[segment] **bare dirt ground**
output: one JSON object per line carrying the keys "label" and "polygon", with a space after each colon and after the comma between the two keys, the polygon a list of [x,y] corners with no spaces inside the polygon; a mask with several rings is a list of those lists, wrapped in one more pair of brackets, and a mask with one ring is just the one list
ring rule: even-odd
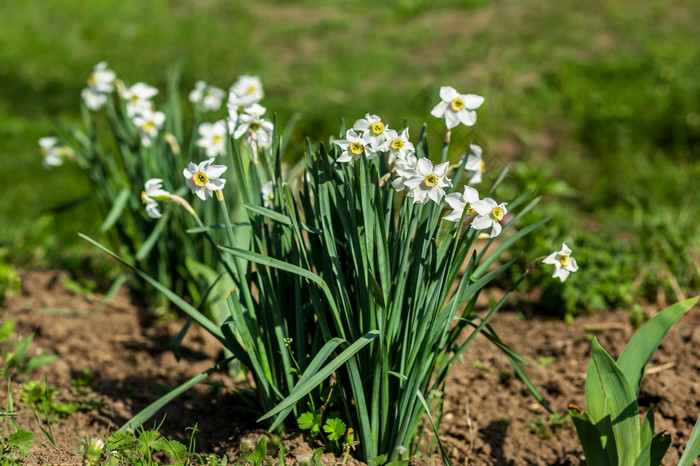
{"label": "bare dirt ground", "polygon": [[[95,408],[52,422],[57,447],[44,440],[25,460],[25,464],[80,464],[82,457],[78,451],[85,436],[108,436],[135,414],[171,388],[212,366],[221,351],[216,341],[194,326],[185,337],[178,361],[168,347],[183,323],[154,321],[123,289],[110,307],[95,313],[99,299],[69,293],[62,284],[65,271],[32,271],[23,274],[23,294],[8,298],[0,319],[14,319],[18,337],[35,333],[33,351],[58,355],[58,359],[28,375],[19,375],[11,381],[16,405],[23,381],[47,381],[67,399],[71,399],[70,380],[86,368],[94,378],[88,400],[100,402]],[[493,465],[566,465],[583,463],[583,455],[571,422],[550,422],[553,418],[533,399],[501,353],[480,337],[467,352],[463,363],[455,366],[445,393],[442,439],[454,464]],[[493,327],[506,342],[532,362],[527,371],[537,387],[545,394],[555,413],[564,416],[569,402],[584,406],[583,386],[590,355],[591,328],[595,330],[601,344],[616,358],[632,334],[627,311],[621,310],[577,319],[573,325],[543,320],[519,320],[515,312],[503,312],[494,318]],[[647,369],[640,396],[640,406],[644,412],[652,402],[656,411],[656,431],[667,430],[674,439],[663,464],[676,464],[700,411],[700,308],[694,308],[669,332]],[[236,390],[246,390],[246,382],[235,384],[224,374],[219,372],[169,405],[160,430],[165,436],[187,442],[187,427],[198,424],[197,451],[227,455],[231,461],[240,459],[245,439],[255,442],[265,431],[254,424],[255,415],[245,406]],[[291,434],[283,440],[292,452],[288,460],[309,454],[317,445],[309,444],[301,434]],[[26,409],[17,418],[18,424],[42,438],[38,423]],[[427,448],[415,464],[441,464],[440,454]],[[337,459],[325,454],[323,464],[333,464]],[[0,399],[8,392],[4,386],[0,388]],[[360,464],[352,459],[347,464]]]}

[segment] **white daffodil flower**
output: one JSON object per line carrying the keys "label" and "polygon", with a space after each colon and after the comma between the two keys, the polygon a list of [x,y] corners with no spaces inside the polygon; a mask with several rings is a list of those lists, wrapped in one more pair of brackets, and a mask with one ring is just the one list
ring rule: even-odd
{"label": "white daffodil flower", "polygon": [[413,144],[409,141],[408,128],[405,128],[400,135],[395,130],[389,129],[385,129],[385,141],[376,150],[387,151],[389,152],[388,164],[392,164],[397,160],[406,156],[406,154],[411,153],[415,151]]}
{"label": "white daffodil flower", "polygon": [[474,215],[476,212],[473,207],[473,204],[479,200],[479,193],[475,188],[468,186],[464,186],[464,190],[463,194],[457,193],[450,193],[445,196],[445,200],[449,206],[454,210],[451,213],[443,217],[444,220],[455,222],[459,222],[463,215],[468,216]]}
{"label": "white daffodil flower", "polygon": [[117,78],[115,72],[107,68],[107,63],[103,61],[99,63],[94,67],[93,71],[88,77],[87,82],[88,86],[81,91],[81,95],[88,109],[95,111],[100,109],[107,103],[107,94],[113,92],[114,88],[114,80]]}
{"label": "white daffodil flower", "polygon": [[465,166],[465,170],[470,177],[468,184],[473,185],[480,183],[482,180],[482,176],[485,172],[485,164],[482,157],[483,152],[481,147],[475,144],[470,144],[467,153],[463,155],[461,161],[463,161],[465,156],[467,158]]}
{"label": "white daffodil flower", "polygon": [[250,116],[255,116],[262,117],[266,112],[266,108],[258,103],[253,103],[247,106],[241,105],[239,100],[236,98],[232,100],[231,96],[235,97],[235,95],[231,93],[227,106],[229,113],[227,121],[230,133],[233,135],[238,125],[240,116],[246,114]]}
{"label": "white daffodil flower", "polygon": [[565,281],[570,273],[578,271],[578,266],[576,260],[571,255],[572,251],[563,241],[561,250],[557,252],[552,253],[542,260],[542,263],[547,264],[552,264],[556,267],[552,276],[554,278],[559,278],[563,282]]}
{"label": "white daffodil flower", "polygon": [[214,157],[225,154],[226,150],[226,142],[227,130],[226,123],[223,119],[214,123],[204,123],[200,124],[198,131],[201,138],[196,141],[196,145],[204,149],[207,157]]}
{"label": "white daffodil flower", "polygon": [[355,130],[351,129],[346,132],[346,140],[336,140],[332,142],[340,147],[343,151],[336,161],[345,163],[349,162],[353,162],[359,159],[364,154],[367,159],[371,159],[376,157],[376,152],[370,145],[370,141],[364,135],[360,136]]}
{"label": "white daffodil flower", "polygon": [[432,162],[426,158],[419,158],[416,167],[416,172],[411,178],[407,179],[404,183],[411,191],[416,203],[425,203],[427,198],[439,204],[445,195],[444,188],[452,186],[451,180],[445,176],[449,167],[449,162],[445,162],[434,166]]}
{"label": "white daffodil flower", "polygon": [[436,105],[430,113],[437,118],[445,118],[447,129],[449,130],[457,126],[461,123],[467,126],[472,126],[476,123],[477,117],[475,110],[483,104],[484,98],[480,96],[472,94],[460,94],[453,88],[449,86],[441,86],[440,93],[441,102]]}
{"label": "white daffodil flower", "polygon": [[59,145],[59,140],[55,137],[42,137],[38,142],[41,149],[42,159],[42,166],[48,170],[55,167],[61,166],[66,158],[74,157],[74,152],[70,147],[63,145]]}
{"label": "white daffodil flower", "polygon": [[[416,157],[414,152],[410,152],[401,157],[396,160],[395,169],[397,177],[392,182],[392,186],[397,192],[406,189],[406,185],[405,184],[406,180],[418,175],[416,167],[419,159]],[[407,195],[412,196],[412,191],[409,191]]]}
{"label": "white daffodil flower", "polygon": [[146,211],[149,217],[154,218],[160,218],[162,215],[158,208],[158,201],[170,201],[172,194],[162,188],[163,179],[153,178],[146,181],[144,189],[141,194],[142,203],[146,206]]}
{"label": "white daffodil flower", "polygon": [[354,130],[363,132],[363,137],[376,149],[386,141],[386,135],[385,133],[388,127],[381,119],[379,116],[366,113],[365,118],[356,120],[352,128]]}
{"label": "white daffodil flower", "polygon": [[274,185],[272,179],[263,185],[261,190],[263,202],[264,207],[271,209],[274,208]]}
{"label": "white daffodil flower", "polygon": [[226,96],[226,92],[224,90],[208,84],[203,81],[197,81],[195,84],[195,88],[189,93],[189,101],[201,106],[202,110],[207,111],[216,111],[221,107],[223,100]]}
{"label": "white daffodil flower", "polygon": [[[242,75],[237,80],[230,88],[229,103],[233,100],[239,102],[235,105],[240,105],[246,107],[259,102],[264,97],[264,93],[262,83],[258,76]],[[234,98],[231,97],[233,94]]]}
{"label": "white daffodil flower", "polygon": [[121,98],[127,101],[127,114],[131,117],[139,113],[143,113],[154,110],[153,109],[152,99],[158,92],[157,88],[141,82],[139,82],[130,87],[123,90],[120,94]]}
{"label": "white daffodil flower", "polygon": [[197,165],[192,162],[189,163],[187,168],[183,169],[183,175],[186,179],[186,183],[193,193],[203,200],[212,197],[214,191],[222,190],[227,180],[221,179],[221,175],[226,171],[227,167],[223,165],[211,165],[215,159],[211,157],[208,161],[204,161]]}
{"label": "white daffodil flower", "polygon": [[490,235],[491,239],[501,233],[502,228],[500,222],[504,217],[507,212],[506,203],[497,204],[492,198],[485,198],[472,203],[472,207],[477,215],[470,225],[477,230],[483,230],[491,227],[492,229]]}
{"label": "white daffodil flower", "polygon": [[153,141],[157,136],[165,121],[166,116],[163,112],[157,111],[151,111],[150,109],[147,111],[141,112],[133,117],[132,120],[135,126],[139,127],[141,138],[141,144],[145,147],[150,147]]}
{"label": "white daffodil flower", "polygon": [[259,117],[259,115],[251,115],[246,113],[239,116],[238,119],[238,125],[233,134],[234,138],[238,139],[245,134],[246,141],[250,144],[254,142],[259,148],[268,147],[271,142],[274,125],[270,122]]}

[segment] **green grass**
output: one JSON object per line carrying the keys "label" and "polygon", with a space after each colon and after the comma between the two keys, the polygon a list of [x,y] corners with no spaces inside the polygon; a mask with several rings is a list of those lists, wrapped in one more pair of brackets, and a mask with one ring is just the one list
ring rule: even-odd
{"label": "green grass", "polygon": [[[265,83],[265,105],[284,122],[301,112],[294,140],[324,140],[337,132],[341,117],[351,122],[368,111],[380,115],[396,128],[406,119],[412,122],[411,135],[416,138],[421,120],[429,123],[429,141],[440,144],[442,123],[429,116],[441,84],[487,97],[475,131],[452,144],[457,148],[473,139],[486,148],[487,166],[496,174],[505,163],[520,161],[547,169],[551,177],[568,182],[579,193],[571,203],[560,200],[574,220],[561,223],[546,240],[558,248],[561,232],[590,228],[611,239],[621,231],[635,239],[662,228],[679,227],[670,246],[655,243],[661,253],[640,255],[662,269],[674,252],[686,266],[698,261],[697,235],[687,219],[698,218],[700,201],[693,187],[698,177],[700,153],[700,50],[695,46],[700,4],[691,0],[595,3],[578,0],[556,2],[455,0],[407,0],[379,5],[349,0],[328,4],[319,0],[236,2],[222,0],[127,2],[112,0],[85,3],[74,0],[13,0],[0,8],[0,160],[6,180],[0,202],[0,242],[15,249],[19,261],[43,257],[55,260],[90,250],[74,234],[78,230],[98,236],[94,202],[44,217],[49,209],[90,194],[89,184],[75,167],[67,166],[46,173],[41,167],[37,138],[51,134],[57,123],[78,123],[80,91],[93,65],[103,59],[128,82],[146,81],[164,90],[167,69],[181,56],[184,60],[183,94],[200,78],[227,88],[239,74],[259,74]],[[700,272],[676,263],[681,290],[699,289]],[[289,152],[300,156],[303,144],[291,145]]]}

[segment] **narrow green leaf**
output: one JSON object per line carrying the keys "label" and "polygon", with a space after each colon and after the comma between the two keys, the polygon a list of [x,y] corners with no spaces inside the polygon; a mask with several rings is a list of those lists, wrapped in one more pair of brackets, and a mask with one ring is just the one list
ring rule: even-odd
{"label": "narrow green leaf", "polygon": [[219,370],[233,360],[233,358],[227,358],[214,365],[209,369],[194,377],[172,390],[168,393],[152,403],[138,413],[123,425],[118,432],[123,432],[129,430],[134,430],[141,426],[172,400],[176,398],[196,384],[203,380],[211,374]]}
{"label": "narrow green leaf", "polygon": [[430,423],[439,446],[443,462],[443,464],[449,466],[452,464],[450,460],[446,450],[441,440],[438,429],[433,419],[428,406],[420,390],[416,390],[416,395],[425,410],[428,419]]}
{"label": "narrow green leaf", "polygon": [[96,241],[85,235],[79,232],[80,237],[88,241],[133,270],[141,278],[153,286],[174,304],[178,307],[220,341],[225,342],[221,329],[183,299],[157,280],[148,275],[127,262],[115,253],[106,248]]}
{"label": "narrow green leaf", "polygon": [[124,209],[131,194],[131,190],[128,188],[123,188],[117,195],[110,211],[99,229],[102,233],[108,231],[117,221],[122,215]]}
{"label": "narrow green leaf", "polygon": [[637,332],[629,341],[618,360],[618,365],[634,390],[638,395],[644,371],[646,365],[668,331],[678,320],[684,314],[697,303],[700,297],[696,297],[672,305],[661,311],[643,326]]}
{"label": "narrow green leaf", "polygon": [[[326,379],[336,370],[344,364],[365,346],[380,335],[378,331],[374,330],[367,333],[351,345],[335,358],[327,365],[317,372],[306,379],[305,383],[298,383],[288,397],[281,402],[274,408],[258,419],[260,421],[267,419],[293,405]],[[270,429],[271,430],[281,423],[282,419],[277,419]]]}
{"label": "narrow green leaf", "polygon": [[689,438],[682,456],[677,466],[691,466],[697,457],[700,456],[700,415],[697,420],[693,430]]}

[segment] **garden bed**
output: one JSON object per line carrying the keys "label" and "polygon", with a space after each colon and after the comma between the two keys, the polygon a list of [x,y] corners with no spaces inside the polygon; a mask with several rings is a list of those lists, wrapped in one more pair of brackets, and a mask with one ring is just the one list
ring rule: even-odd
{"label": "garden bed", "polygon": [[[174,386],[209,368],[219,357],[220,345],[205,332],[193,326],[184,339],[178,362],[169,347],[183,323],[156,319],[134,301],[126,289],[121,290],[110,306],[96,313],[101,298],[71,293],[64,286],[65,271],[33,271],[22,274],[22,294],[8,298],[0,318],[15,320],[15,335],[22,337],[34,332],[36,337],[30,350],[58,355],[58,359],[26,375],[17,375],[12,382],[13,399],[20,409],[21,382],[36,380],[58,390],[66,400],[72,400],[71,379],[88,370],[91,390],[81,396],[86,405],[94,401],[95,407],[50,422],[57,446],[47,442],[31,413],[24,409],[16,419],[19,426],[34,432],[43,445],[35,446],[25,464],[80,464],[83,456],[77,452],[86,437],[108,436],[143,408]],[[514,310],[502,312],[493,319],[493,327],[506,342],[531,362],[526,372],[548,400],[556,415],[552,416],[537,403],[514,373],[502,353],[479,337],[465,354],[464,362],[455,365],[447,385],[441,436],[454,464],[579,464],[584,458],[572,423],[564,418],[569,402],[584,406],[584,379],[590,356],[590,338],[595,332],[603,347],[616,357],[633,333],[627,309],[578,318],[571,326],[559,321],[522,320]],[[690,310],[668,334],[648,366],[640,394],[640,407],[644,413],[652,402],[655,407],[656,431],[667,430],[674,439],[663,464],[676,464],[700,410],[700,308]],[[254,424],[255,416],[237,391],[247,389],[246,381],[233,382],[225,373],[217,373],[169,405],[155,420],[164,436],[188,443],[188,426],[198,425],[197,451],[229,456],[229,460],[240,459],[248,439],[254,444],[265,431]],[[295,433],[284,439],[291,452],[288,460],[310,455],[317,446]],[[439,452],[426,446],[416,464],[441,463]],[[330,456],[324,456],[324,464],[336,461]],[[648,306],[649,315],[662,307]]]}

